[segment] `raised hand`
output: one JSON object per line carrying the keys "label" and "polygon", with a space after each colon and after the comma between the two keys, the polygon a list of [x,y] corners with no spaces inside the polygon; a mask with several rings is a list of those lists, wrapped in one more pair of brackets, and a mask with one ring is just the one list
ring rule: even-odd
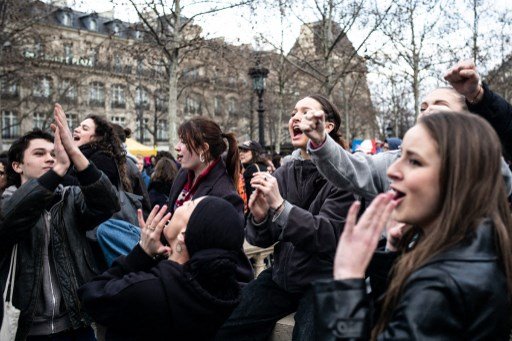
{"label": "raised hand", "polygon": [[170,255],[172,249],[168,246],[164,246],[161,241],[161,236],[164,226],[171,217],[171,213],[167,213],[167,206],[165,205],[160,208],[157,204],[152,210],[145,222],[144,220],[141,208],[137,212],[138,219],[141,230],[141,238],[139,243],[145,253],[152,257],[159,255]]}
{"label": "raised hand", "polygon": [[248,206],[253,216],[254,220],[258,223],[263,221],[267,215],[270,207],[264,195],[260,190],[256,189],[250,196]]}
{"label": "raised hand", "polygon": [[477,101],[479,96],[483,94],[483,89],[480,84],[480,79],[474,63],[470,60],[465,60],[458,63],[447,71],[444,76],[444,79],[449,82],[454,89],[470,101]]}
{"label": "raised hand", "polygon": [[337,251],[335,256],[333,274],[335,279],[364,278],[365,272],[376,248],[379,238],[389,219],[391,213],[396,206],[396,202],[392,200],[394,194],[386,193],[377,196],[363,214],[356,225],[357,214],[361,205],[358,201],[354,202],[349,210],[343,233],[338,244]]}
{"label": "raised hand", "polygon": [[54,109],[54,116],[55,124],[58,128],[59,133],[59,137],[69,157],[73,163],[77,171],[81,171],[85,169],[89,165],[89,161],[87,159],[80,150],[73,142],[72,134],[67,123],[66,116],[60,104],[56,103]]}
{"label": "raised hand", "polygon": [[310,111],[303,116],[299,125],[300,128],[312,142],[314,146],[322,145],[326,138],[325,121],[325,115],[323,111]]}
{"label": "raised hand", "polygon": [[55,163],[52,169],[60,176],[64,176],[66,173],[70,165],[70,160],[61,140],[60,135],[59,127],[54,124],[51,124],[51,128],[55,135],[54,142],[54,149]]}
{"label": "raised hand", "polygon": [[260,191],[263,195],[267,202],[269,207],[275,210],[283,203],[283,199],[279,191],[279,187],[276,178],[267,172],[255,172],[251,181],[251,186]]}

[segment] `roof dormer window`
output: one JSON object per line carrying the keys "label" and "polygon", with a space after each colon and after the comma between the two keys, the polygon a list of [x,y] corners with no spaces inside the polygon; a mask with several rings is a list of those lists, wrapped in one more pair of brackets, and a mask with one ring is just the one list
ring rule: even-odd
{"label": "roof dormer window", "polygon": [[64,12],[63,14],[62,12],[61,23],[65,26],[71,26],[71,18],[69,14]]}
{"label": "roof dormer window", "polygon": [[89,29],[92,31],[97,31],[97,21],[95,19],[91,19],[89,23]]}

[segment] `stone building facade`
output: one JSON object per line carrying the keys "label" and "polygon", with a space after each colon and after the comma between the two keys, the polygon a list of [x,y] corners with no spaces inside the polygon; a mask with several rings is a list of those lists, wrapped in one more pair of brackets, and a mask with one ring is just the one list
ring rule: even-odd
{"label": "stone building facade", "polygon": [[[2,69],[0,102],[3,148],[7,148],[12,140],[36,126],[47,130],[52,119],[53,103],[60,102],[68,114],[70,126],[74,127],[89,114],[105,115],[110,121],[132,128],[134,138],[163,149],[169,148],[167,110],[168,98],[166,69],[161,57],[162,51],[152,46],[150,38],[142,33],[141,23],[127,23],[106,15],[79,12],[70,8],[53,6],[39,1],[30,1],[26,17],[38,17],[22,38],[3,43],[0,59]],[[248,70],[255,62],[255,54],[270,69],[265,96],[266,118],[265,122],[266,142],[276,144],[277,130],[283,135],[282,144],[289,140],[287,130],[288,114],[297,100],[311,91],[319,92],[322,88],[316,79],[302,76],[300,68],[295,70],[292,64],[288,64],[290,81],[285,84],[285,91],[278,91],[278,75],[274,67],[281,56],[273,52],[256,53],[249,45],[236,46],[226,43],[221,39],[203,39],[199,48],[191,49],[182,55],[178,75],[178,124],[195,115],[210,116],[219,123],[225,131],[234,131],[240,140],[257,139],[256,101]],[[375,121],[366,80],[365,62],[357,59],[353,67],[363,68],[358,100],[367,109],[368,119],[359,126],[363,130],[371,130]],[[340,91],[334,91],[331,97],[338,105],[343,104]],[[192,24],[188,29],[197,36],[202,28]],[[297,47],[306,34],[305,30],[297,40]],[[276,119],[278,110],[282,113],[280,121]],[[343,46],[351,46],[347,39]]]}

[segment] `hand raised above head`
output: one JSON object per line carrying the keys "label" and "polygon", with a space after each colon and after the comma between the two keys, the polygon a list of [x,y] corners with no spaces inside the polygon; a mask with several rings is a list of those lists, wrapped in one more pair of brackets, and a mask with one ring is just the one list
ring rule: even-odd
{"label": "hand raised above head", "polygon": [[54,109],[54,116],[55,124],[58,128],[59,134],[58,134],[63,146],[78,172],[81,171],[88,167],[89,163],[87,159],[82,153],[78,147],[74,144],[72,135],[67,122],[66,116],[60,104],[56,103]]}
{"label": "hand raised above head", "polygon": [[54,109],[54,116],[55,124],[59,127],[60,137],[64,146],[69,153],[78,147],[74,146],[72,134],[70,130],[68,125],[66,116],[60,104],[56,103]]}
{"label": "hand raised above head", "polygon": [[161,235],[164,227],[171,217],[171,213],[167,213],[167,206],[165,205],[160,208],[157,204],[150,213],[146,221],[144,220],[141,208],[137,212],[138,219],[141,230],[141,239],[139,243],[142,248],[149,256],[154,257],[158,255],[170,254],[171,250],[169,246],[164,246],[161,241]]}
{"label": "hand raised above head", "polygon": [[322,111],[310,111],[304,114],[299,125],[300,128],[312,142],[314,147],[320,145],[324,142],[326,138],[325,125],[325,113]]}
{"label": "hand raised above head", "polygon": [[70,165],[70,160],[68,155],[61,141],[59,127],[54,124],[51,124],[51,128],[55,135],[54,142],[54,151],[55,163],[53,169],[58,175],[63,176],[65,175]]}
{"label": "hand raised above head", "polygon": [[465,60],[458,63],[448,70],[447,71],[444,76],[444,79],[449,82],[452,87],[458,92],[462,95],[466,97],[470,102],[475,101],[482,91],[480,83],[480,78],[477,71],[475,64],[470,60]]}

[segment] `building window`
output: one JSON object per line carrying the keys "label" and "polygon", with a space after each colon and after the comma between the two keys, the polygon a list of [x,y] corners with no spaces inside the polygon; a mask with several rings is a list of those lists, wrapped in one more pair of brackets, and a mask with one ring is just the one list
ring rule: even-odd
{"label": "building window", "polygon": [[51,95],[51,79],[48,77],[43,77],[38,80],[38,82],[35,87],[33,93],[35,97],[44,98],[49,98]]}
{"label": "building window", "polygon": [[38,128],[42,130],[46,130],[48,128],[46,125],[47,121],[46,119],[46,115],[43,113],[34,113],[33,116],[33,128]]}
{"label": "building window", "polygon": [[2,111],[2,124],[3,128],[2,133],[2,138],[9,139],[16,138],[20,136],[20,123],[17,114],[13,111]]}
{"label": "building window", "polygon": [[71,26],[71,18],[69,14],[67,13],[63,13],[61,19],[61,23],[65,26]]}
{"label": "building window", "polygon": [[234,98],[230,98],[228,101],[228,113],[231,115],[236,114],[237,110],[236,106],[236,99]]}
{"label": "building window", "polygon": [[155,95],[155,102],[156,110],[161,111],[166,111],[167,109],[168,103],[168,99],[164,92],[158,89]]}
{"label": "building window", "polygon": [[140,108],[147,109],[145,110],[149,109],[149,102],[148,93],[146,89],[139,87],[137,87],[135,95],[135,105],[137,109]]}
{"label": "building window", "polygon": [[120,125],[122,127],[126,126],[125,125],[125,121],[126,121],[124,116],[113,116],[112,115],[111,120],[112,123]]}
{"label": "building window", "polygon": [[217,115],[221,115],[222,113],[222,104],[223,100],[222,97],[218,96],[214,98],[214,114]]}
{"label": "building window", "polygon": [[168,125],[167,120],[163,119],[159,119],[157,122],[157,140],[160,141],[167,141],[169,137],[168,132]]}
{"label": "building window", "polygon": [[120,72],[122,71],[122,67],[121,60],[119,56],[115,56],[114,59],[114,71],[116,72]]}
{"label": "building window", "polygon": [[89,29],[92,31],[97,31],[97,21],[95,19],[91,19],[89,23]]}
{"label": "building window", "polygon": [[143,118],[143,125],[141,129],[140,119],[137,119],[136,124],[136,133],[135,138],[138,139],[140,138],[140,132],[142,128],[143,132],[142,130],[143,135],[143,139],[144,141],[148,141],[150,139],[149,137],[149,133],[147,128],[149,123],[149,119],[147,118]]}
{"label": "building window", "polygon": [[125,96],[124,87],[121,85],[117,84],[112,86],[112,95],[111,104],[113,108],[125,108]]}
{"label": "building window", "polygon": [[70,113],[66,113],[68,126],[69,126],[71,130],[75,129],[79,125],[78,116],[77,114]]}
{"label": "building window", "polygon": [[77,99],[77,90],[75,85],[69,80],[63,80],[61,83],[61,90],[60,88],[61,98],[62,98],[73,101]]}
{"label": "building window", "polygon": [[187,97],[185,101],[185,107],[184,109],[186,113],[191,114],[201,114],[202,109],[201,106],[201,102],[195,98],[191,97]]}
{"label": "building window", "polygon": [[72,44],[64,44],[64,53],[65,61],[66,63],[70,64],[72,63],[73,55],[73,48]]}
{"label": "building window", "polygon": [[1,92],[2,98],[16,98],[18,95],[18,87],[16,82],[14,81],[9,81],[5,79],[2,79],[0,83],[1,83]]}
{"label": "building window", "polygon": [[199,75],[199,71],[198,68],[194,68],[190,69],[188,68],[184,68],[183,71],[183,78],[186,80],[193,80],[197,79]]}
{"label": "building window", "polygon": [[105,91],[104,90],[104,84],[100,82],[94,82],[90,84],[89,103],[90,106],[104,106]]}

